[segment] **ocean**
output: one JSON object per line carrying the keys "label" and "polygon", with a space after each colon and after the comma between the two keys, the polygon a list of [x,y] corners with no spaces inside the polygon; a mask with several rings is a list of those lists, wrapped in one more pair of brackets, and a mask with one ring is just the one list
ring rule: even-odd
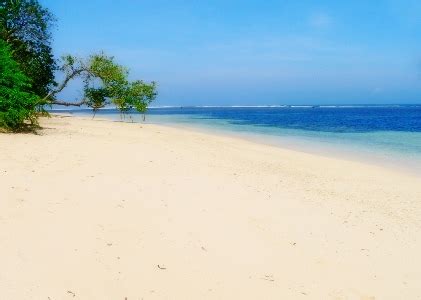
{"label": "ocean", "polygon": [[[377,164],[387,164],[413,171],[421,174],[421,105],[352,105],[300,106],[254,106],[218,107],[214,106],[200,107],[168,107],[150,108],[146,117],[146,123],[150,123],[193,128],[198,130],[219,132],[278,146],[289,148],[305,152],[367,161]],[[97,113],[98,117],[120,120],[122,116],[114,109],[105,109]],[[74,110],[59,110],[78,115],[92,115],[91,110],[83,109]],[[130,118],[126,116],[125,121],[143,122],[140,114],[133,113]]]}

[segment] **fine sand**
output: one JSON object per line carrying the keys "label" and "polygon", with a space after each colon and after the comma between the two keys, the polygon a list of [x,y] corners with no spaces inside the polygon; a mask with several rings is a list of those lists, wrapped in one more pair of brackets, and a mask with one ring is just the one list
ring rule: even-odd
{"label": "fine sand", "polygon": [[12,300],[29,299],[108,299],[112,300],[169,299],[421,299],[421,177],[364,163],[326,157],[273,147],[235,138],[161,126],[85,119],[61,116],[42,120],[43,128],[38,134],[0,134],[0,299]]}

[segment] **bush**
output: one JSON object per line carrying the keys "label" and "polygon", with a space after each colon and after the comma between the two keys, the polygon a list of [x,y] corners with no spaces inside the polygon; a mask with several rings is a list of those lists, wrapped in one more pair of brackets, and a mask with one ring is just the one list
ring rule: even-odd
{"label": "bush", "polygon": [[0,39],[0,127],[9,131],[19,131],[30,128],[38,124],[37,121],[37,109],[39,102],[39,98],[29,91],[30,87],[29,80],[21,71],[17,63],[13,59],[9,47],[6,42]]}

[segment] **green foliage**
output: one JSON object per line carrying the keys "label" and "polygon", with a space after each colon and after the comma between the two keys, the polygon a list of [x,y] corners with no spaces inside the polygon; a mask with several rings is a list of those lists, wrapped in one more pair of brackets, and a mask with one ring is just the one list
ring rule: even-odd
{"label": "green foliage", "polygon": [[[69,55],[62,58],[63,63],[60,69],[65,75],[65,80],[57,89],[53,90],[41,100],[32,93],[30,83],[27,77],[19,70],[18,65],[12,58],[9,46],[1,39],[0,112],[0,126],[12,130],[20,130],[28,124],[36,125],[39,112],[46,113],[42,108],[44,104],[85,105],[92,108],[95,112],[109,104],[113,104],[123,115],[133,110],[145,114],[148,106],[157,96],[155,82],[147,83],[139,80],[133,81],[128,80],[129,74],[127,69],[115,62],[114,58],[107,56],[103,53],[90,56],[86,61]],[[54,97],[65,88],[69,81],[78,77],[84,80],[84,99],[77,103],[59,101]]]}
{"label": "green foliage", "polygon": [[133,109],[141,113],[146,113],[148,105],[156,98],[156,83],[146,83],[139,80],[131,82],[128,78],[129,74],[128,70],[124,67],[115,62],[114,58],[101,53],[99,54],[90,56],[87,60],[79,59],[75,57],[68,55],[62,58],[63,65],[59,68],[65,73],[66,77],[62,85],[58,88],[56,92],[60,92],[67,84],[70,80],[80,76],[85,82],[84,93],[84,99],[78,103],[66,103],[54,101],[55,92],[51,94],[53,104],[76,105],[86,105],[96,110],[101,108],[108,104],[114,104],[119,111],[123,114],[129,113]]}
{"label": "green foliage", "polygon": [[106,89],[102,88],[93,88],[85,87],[85,89],[86,105],[90,107],[95,111],[99,109],[104,107],[107,103],[107,99],[108,93]]}
{"label": "green foliage", "polygon": [[127,101],[129,105],[141,113],[146,113],[147,108],[150,103],[155,99],[157,94],[156,91],[156,85],[153,81],[151,84],[146,84],[142,81],[136,81],[131,83],[128,92],[128,97]]}
{"label": "green foliage", "polygon": [[[43,108],[45,104],[54,104],[70,106],[77,106],[86,105],[93,108],[94,112],[108,104],[113,104],[124,114],[129,112],[133,109],[145,114],[148,106],[156,97],[156,86],[154,82],[148,83],[141,81],[132,82],[128,79],[129,73],[127,69],[115,62],[114,58],[101,54],[93,55],[84,60],[68,55],[63,58],[62,65],[59,69],[65,74],[65,81],[59,86],[54,80],[54,71],[58,69],[52,54],[51,43],[51,27],[55,20],[49,10],[41,6],[38,0],[0,0],[0,38],[8,44],[8,50],[2,43],[2,69],[7,70],[6,74],[1,74],[3,83],[1,95],[1,126],[13,129],[18,128],[26,122],[36,123],[36,111],[45,113]],[[74,103],[57,100],[56,96],[66,87],[70,80],[81,77],[85,83],[84,90],[84,97],[79,103]],[[41,100],[36,99],[33,94],[37,95]],[[11,57],[16,62],[10,63]]]}
{"label": "green foliage", "polygon": [[51,47],[51,34],[50,29],[55,20],[51,13],[47,9],[42,7],[37,0],[0,0],[0,37],[10,45],[14,60],[18,62],[20,68],[26,76],[30,79],[31,86],[31,91],[41,97],[45,97],[54,85],[54,71],[56,66]]}
{"label": "green foliage", "polygon": [[20,71],[17,63],[12,58],[9,47],[1,38],[0,40],[0,128],[12,131],[18,131],[29,127],[27,125],[37,125],[37,107],[39,104],[39,98],[29,91],[30,87],[28,78]]}

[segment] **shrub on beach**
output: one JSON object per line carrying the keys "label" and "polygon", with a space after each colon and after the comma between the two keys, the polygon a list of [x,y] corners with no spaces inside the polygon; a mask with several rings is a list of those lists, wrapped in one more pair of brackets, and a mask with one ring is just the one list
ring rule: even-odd
{"label": "shrub on beach", "polygon": [[21,71],[17,63],[12,58],[9,46],[0,38],[0,127],[8,131],[19,131],[37,125],[37,107],[39,103],[38,97],[28,90],[30,90],[29,80]]}

